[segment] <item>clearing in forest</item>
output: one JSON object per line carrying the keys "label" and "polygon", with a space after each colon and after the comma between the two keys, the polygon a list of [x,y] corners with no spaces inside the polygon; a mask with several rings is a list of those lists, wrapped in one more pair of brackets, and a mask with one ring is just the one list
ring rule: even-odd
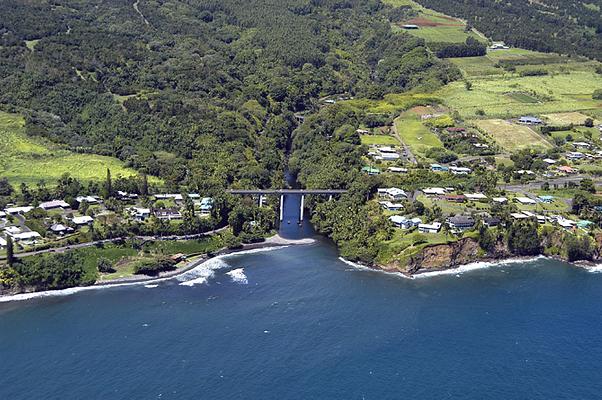
{"label": "clearing in forest", "polygon": [[421,122],[420,117],[410,112],[405,112],[400,117],[396,118],[394,122],[397,132],[404,143],[409,146],[413,154],[425,157],[425,153],[432,147],[438,147],[443,148],[443,144],[435,134]]}
{"label": "clearing in forest", "polygon": [[[0,176],[7,178],[11,184],[18,185],[22,182],[33,184],[43,180],[49,185],[53,185],[65,172],[82,181],[101,180],[105,179],[107,167],[112,171],[112,177],[137,175],[137,171],[125,167],[121,161],[115,158],[97,155],[75,153],[27,136],[25,132],[25,121],[21,115],[0,112],[0,155]],[[160,182],[155,178],[151,178],[151,182]]]}
{"label": "clearing in forest", "polygon": [[554,125],[562,126],[571,124],[576,125],[583,125],[586,119],[591,117],[584,114],[577,112],[568,112],[566,113],[561,113],[545,114],[543,115],[547,120],[549,124]]}
{"label": "clearing in forest", "polygon": [[551,143],[546,140],[540,135],[527,126],[517,125],[505,120],[499,119],[491,119],[487,120],[476,120],[471,122],[485,132],[499,144],[503,148],[509,151],[514,151],[526,148],[537,148],[546,149],[552,147]]}

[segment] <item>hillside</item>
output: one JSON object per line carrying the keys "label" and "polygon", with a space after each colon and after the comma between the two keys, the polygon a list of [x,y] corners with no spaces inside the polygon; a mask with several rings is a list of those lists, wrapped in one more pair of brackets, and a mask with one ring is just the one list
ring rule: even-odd
{"label": "hillside", "polygon": [[602,60],[602,0],[581,1],[549,0],[536,1],[526,0],[517,0],[510,2],[502,2],[495,0],[416,0],[422,5],[452,16],[462,18],[492,39],[504,41],[513,46],[533,50],[585,56]]}

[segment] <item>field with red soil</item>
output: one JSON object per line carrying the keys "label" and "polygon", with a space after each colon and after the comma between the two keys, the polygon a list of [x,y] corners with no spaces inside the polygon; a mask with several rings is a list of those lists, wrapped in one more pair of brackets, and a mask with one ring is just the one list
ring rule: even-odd
{"label": "field with red soil", "polygon": [[463,24],[451,18],[443,18],[456,23],[443,23],[437,22],[433,20],[425,18],[417,17],[405,22],[405,24],[410,24],[425,27],[449,26],[463,26]]}

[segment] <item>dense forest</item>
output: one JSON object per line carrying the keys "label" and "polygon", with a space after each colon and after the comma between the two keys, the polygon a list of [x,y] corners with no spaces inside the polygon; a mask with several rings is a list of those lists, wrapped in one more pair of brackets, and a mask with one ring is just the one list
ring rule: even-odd
{"label": "dense forest", "polygon": [[497,0],[416,0],[422,5],[453,16],[465,19],[473,26],[495,40],[502,40],[513,46],[534,50],[580,55],[602,60],[602,0],[575,1],[561,0],[545,0],[541,1],[519,0],[502,2]]}
{"label": "dense forest", "polygon": [[207,190],[229,186],[266,187],[283,185],[284,153],[295,125],[294,113],[316,110],[320,96],[339,94],[377,98],[386,93],[406,91],[413,88],[432,89],[458,77],[457,69],[435,57],[425,48],[423,40],[404,34],[393,34],[388,20],[394,9],[375,0],[250,0],[191,1],[179,0],[146,0],[138,2],[119,0],[104,1],[46,0],[35,2],[7,0],[0,3],[0,107],[26,115],[27,132],[63,144],[76,151],[115,156],[144,173],[160,176],[171,189],[186,186],[194,190]]}

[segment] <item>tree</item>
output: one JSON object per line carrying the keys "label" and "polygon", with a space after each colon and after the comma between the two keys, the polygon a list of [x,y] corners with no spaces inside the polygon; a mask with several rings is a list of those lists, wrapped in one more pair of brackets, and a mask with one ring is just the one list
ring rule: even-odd
{"label": "tree", "polygon": [[6,251],[6,257],[8,266],[12,268],[14,264],[15,260],[14,251],[14,246],[12,238],[8,235],[6,239],[7,244]]}
{"label": "tree", "polygon": [[592,97],[595,100],[602,100],[602,89],[597,89],[593,92]]}
{"label": "tree", "polygon": [[590,128],[592,128],[594,125],[594,120],[591,118],[587,118],[584,122],[584,126]]}
{"label": "tree", "polygon": [[140,182],[140,194],[143,196],[148,196],[149,192],[148,191],[148,177],[146,173],[142,173],[141,175]]}
{"label": "tree", "polygon": [[582,179],[580,183],[580,189],[587,192],[592,193],[596,193],[596,188],[594,183],[592,179],[586,178],[587,179]]}
{"label": "tree", "polygon": [[471,91],[473,86],[472,82],[471,82],[467,80],[464,81],[465,88],[467,91]]}
{"label": "tree", "polygon": [[106,199],[111,198],[113,195],[113,188],[112,183],[111,172],[109,168],[107,168],[106,180],[105,181],[103,196]]}
{"label": "tree", "polygon": [[97,264],[98,271],[102,273],[110,273],[115,272],[115,270],[111,262],[106,258],[102,257],[98,259]]}
{"label": "tree", "polygon": [[567,251],[567,257],[569,261],[588,260],[592,260],[594,251],[594,248],[590,239],[589,236],[579,236],[572,234],[568,234],[565,242]]}
{"label": "tree", "polygon": [[539,254],[541,249],[541,244],[537,229],[537,222],[530,220],[523,220],[513,223],[511,226],[508,233],[508,244],[510,249],[514,254],[522,256],[530,256]]}

